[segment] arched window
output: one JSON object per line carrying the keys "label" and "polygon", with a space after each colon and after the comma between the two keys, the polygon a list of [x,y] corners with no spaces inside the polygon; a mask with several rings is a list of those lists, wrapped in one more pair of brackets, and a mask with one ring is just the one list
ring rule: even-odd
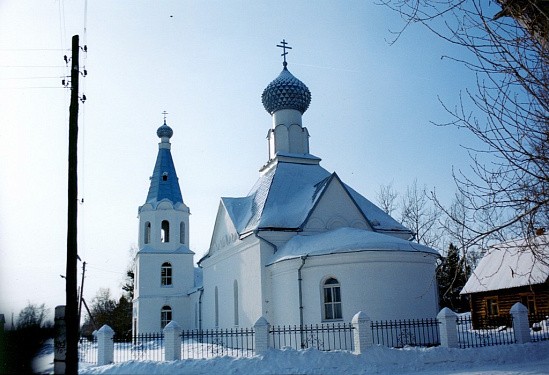
{"label": "arched window", "polygon": [[165,220],[163,220],[161,224],[161,242],[165,242],[165,243],[169,242],[169,221]]}
{"label": "arched window", "polygon": [[164,286],[171,286],[172,284],[172,267],[170,263],[166,262],[162,264],[161,269],[161,285]]}
{"label": "arched window", "polygon": [[145,244],[149,244],[150,243],[151,231],[151,224],[150,222],[146,222],[144,228],[144,242]]}
{"label": "arched window", "polygon": [[234,325],[237,326],[239,325],[239,310],[238,291],[238,284],[237,280],[234,280],[233,286],[234,298]]}
{"label": "arched window", "polygon": [[218,298],[218,288],[216,285],[215,289],[214,302],[215,320],[215,327],[218,327],[219,325],[219,317]]}
{"label": "arched window", "polygon": [[170,306],[165,305],[165,306],[162,307],[161,312],[161,329],[164,329],[167,324],[172,321],[172,310]]}
{"label": "arched window", "polygon": [[334,278],[329,278],[324,282],[323,289],[323,320],[337,320],[342,319],[341,296],[340,289],[340,285],[338,280]]}
{"label": "arched window", "polygon": [[185,244],[185,222],[180,222],[180,242],[181,244]]}

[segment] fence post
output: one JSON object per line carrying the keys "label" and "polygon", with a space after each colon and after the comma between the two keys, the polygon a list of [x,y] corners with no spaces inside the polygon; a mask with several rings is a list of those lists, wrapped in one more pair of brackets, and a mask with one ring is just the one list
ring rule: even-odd
{"label": "fence post", "polygon": [[164,335],[165,349],[165,361],[172,361],[181,359],[181,328],[176,322],[172,320],[165,327],[163,331]]}
{"label": "fence post", "polygon": [[113,363],[114,353],[114,344],[113,340],[114,332],[111,327],[105,324],[97,332],[98,358],[98,364],[99,366],[108,364]]}
{"label": "fence post", "polygon": [[521,344],[524,343],[531,342],[531,338],[529,325],[528,314],[528,310],[522,303],[518,302],[511,307],[510,312],[513,318],[513,329],[515,337],[516,342]]}
{"label": "fence post", "polygon": [[371,319],[364,312],[360,311],[354,315],[351,322],[354,328],[354,354],[360,354],[365,353],[366,349],[372,346]]}
{"label": "fence post", "polygon": [[457,327],[457,314],[453,311],[447,307],[445,307],[437,314],[437,319],[440,324],[440,341],[441,347],[456,348],[459,346]]}
{"label": "fence post", "polygon": [[54,374],[58,375],[65,374],[66,346],[66,336],[65,313],[65,305],[55,306],[54,329],[55,333],[54,342]]}
{"label": "fence post", "polygon": [[269,337],[270,325],[266,319],[263,316],[258,319],[254,325],[254,329],[255,333],[254,335],[255,343],[255,351],[256,355],[262,355],[268,350],[269,346]]}

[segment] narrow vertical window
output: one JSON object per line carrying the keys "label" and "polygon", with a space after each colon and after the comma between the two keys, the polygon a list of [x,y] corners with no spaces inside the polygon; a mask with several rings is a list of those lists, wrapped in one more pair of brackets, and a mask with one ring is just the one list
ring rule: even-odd
{"label": "narrow vertical window", "polygon": [[169,243],[169,221],[165,220],[163,220],[161,224],[161,242],[167,243],[168,241]]}
{"label": "narrow vertical window", "polygon": [[340,289],[340,285],[337,279],[333,278],[328,278],[325,282],[323,286],[323,302],[324,304],[323,315],[324,320],[337,320],[342,319],[341,296]]}
{"label": "narrow vertical window", "polygon": [[166,262],[162,264],[161,269],[161,285],[164,286],[171,286],[172,284],[172,267],[170,263]]}
{"label": "narrow vertical window", "polygon": [[216,285],[215,289],[214,302],[215,320],[215,327],[218,327],[219,325],[219,318],[218,299],[218,288]]}
{"label": "narrow vertical window", "polygon": [[498,301],[497,297],[490,297],[486,299],[486,312],[488,316],[498,316],[499,314]]}
{"label": "narrow vertical window", "polygon": [[161,329],[164,329],[167,324],[172,321],[172,311],[171,307],[166,305],[167,306],[163,306],[161,310]]}
{"label": "narrow vertical window", "polygon": [[144,228],[144,242],[145,244],[149,244],[150,243],[151,231],[151,224],[150,222],[146,222]]}
{"label": "narrow vertical window", "polygon": [[185,231],[186,227],[185,226],[185,222],[181,222],[180,225],[180,242],[181,244],[185,244]]}
{"label": "narrow vertical window", "polygon": [[237,326],[239,325],[239,310],[238,291],[238,284],[237,280],[234,280],[233,286],[234,294],[234,325]]}

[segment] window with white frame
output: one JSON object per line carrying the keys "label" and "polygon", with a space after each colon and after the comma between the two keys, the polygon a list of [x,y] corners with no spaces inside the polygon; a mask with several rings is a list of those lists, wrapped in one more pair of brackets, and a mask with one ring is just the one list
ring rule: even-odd
{"label": "window with white frame", "polygon": [[338,280],[334,278],[328,278],[323,285],[323,320],[338,320],[342,319],[341,296],[340,285]]}
{"label": "window with white frame", "polygon": [[165,306],[162,307],[161,312],[161,329],[164,329],[167,324],[172,321],[172,310],[170,306],[165,305]]}
{"label": "window with white frame", "polygon": [[166,262],[162,264],[161,269],[161,286],[171,286],[172,284],[172,267],[170,263]]}

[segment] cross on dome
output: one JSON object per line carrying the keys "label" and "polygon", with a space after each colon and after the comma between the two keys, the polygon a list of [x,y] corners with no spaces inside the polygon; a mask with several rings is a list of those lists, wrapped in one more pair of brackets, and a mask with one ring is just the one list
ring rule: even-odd
{"label": "cross on dome", "polygon": [[280,55],[284,57],[283,66],[286,67],[287,65],[286,58],[286,54],[287,56],[288,52],[286,52],[286,49],[291,49],[293,48],[286,45],[289,43],[287,43],[284,38],[283,41],[282,40],[281,45],[277,45],[277,47],[279,47],[283,49],[283,53]]}
{"label": "cross on dome", "polygon": [[166,115],[169,113],[164,110],[162,113],[163,115],[164,124],[166,124]]}

